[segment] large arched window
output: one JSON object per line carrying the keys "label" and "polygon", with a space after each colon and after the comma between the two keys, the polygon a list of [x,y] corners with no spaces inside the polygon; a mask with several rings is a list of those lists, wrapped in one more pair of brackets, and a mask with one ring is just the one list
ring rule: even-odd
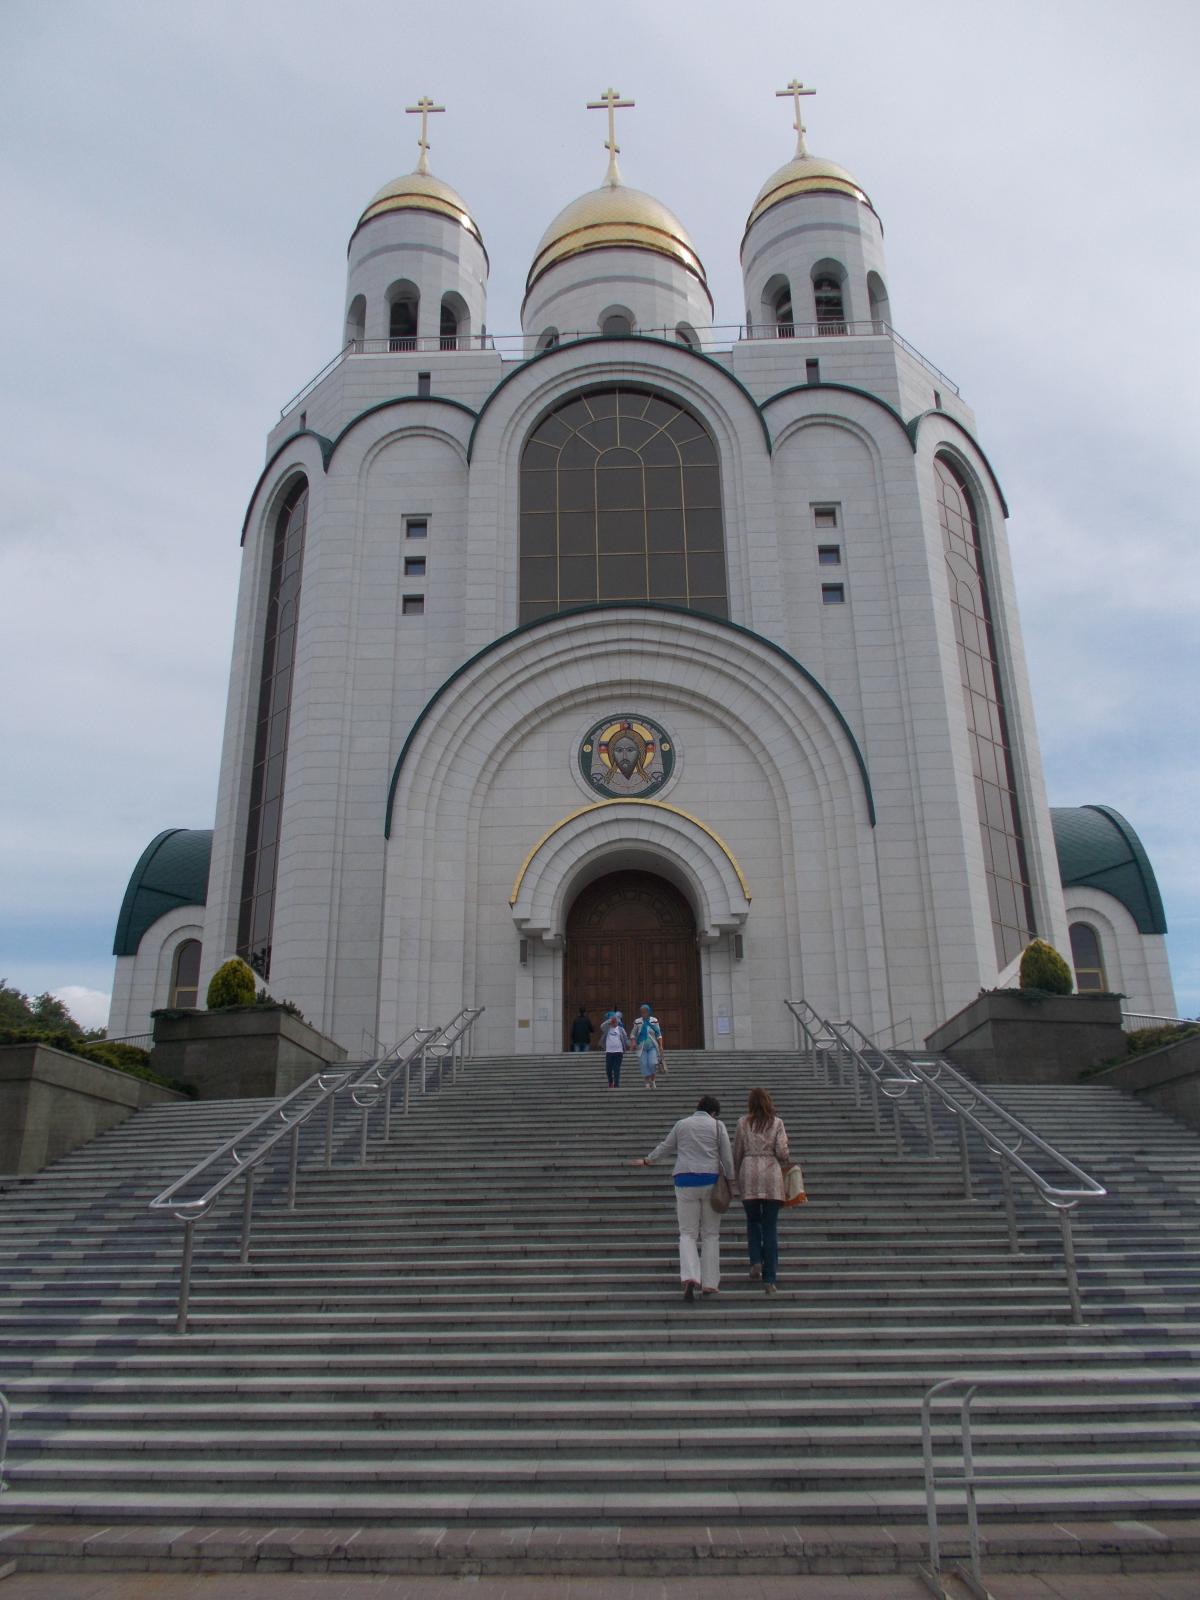
{"label": "large arched window", "polygon": [[277,862],[309,488],[303,479],[290,492],[277,518],[269,583],[266,625],[262,661],[238,931],[238,953],[265,978],[269,976]]}
{"label": "large arched window", "polygon": [[393,351],[408,351],[417,349],[420,294],[416,284],[406,280],[401,280],[391,286],[387,292],[389,349]]}
{"label": "large arched window", "polygon": [[843,291],[841,282],[830,270],[814,275],[813,283],[814,305],[819,331],[823,334],[846,334],[846,328]]}
{"label": "large arched window", "polygon": [[172,973],[168,1002],[170,1008],[195,1008],[198,1004],[199,978],[202,948],[200,940],[186,939],[178,946],[173,957]]}
{"label": "large arched window", "polygon": [[1096,929],[1088,923],[1071,923],[1069,931],[1073,965],[1077,991],[1081,993],[1106,992],[1107,986],[1100,941]]}
{"label": "large arched window", "polygon": [[717,447],[703,422],[672,399],[624,386],[597,390],[571,399],[544,418],[526,443],[521,465],[520,622],[588,603],[657,600],[725,617],[728,609]]}
{"label": "large arched window", "polygon": [[939,509],[962,682],[998,965],[1003,968],[1018,955],[1035,932],[1027,867],[992,626],[977,516],[969,489],[958,471],[943,457],[935,459]]}

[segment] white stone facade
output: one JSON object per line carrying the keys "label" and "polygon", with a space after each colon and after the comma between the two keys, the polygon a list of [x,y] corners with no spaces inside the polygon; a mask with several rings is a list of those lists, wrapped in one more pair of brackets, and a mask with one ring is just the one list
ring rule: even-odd
{"label": "white stone facade", "polygon": [[[712,1048],[786,1046],[792,1038],[788,996],[880,1031],[908,1023],[918,1038],[999,976],[934,473],[935,457],[951,461],[975,500],[1037,933],[1066,950],[1067,927],[1016,610],[1000,492],[957,390],[893,335],[879,218],[847,193],[798,193],[756,218],[743,245],[748,329],[718,345],[704,283],[666,252],[616,244],[566,256],[535,278],[523,315],[525,342],[509,360],[486,339],[486,254],[470,229],[419,209],[391,211],[359,226],[351,246],[343,358],[275,428],[248,514],[204,935],[202,982],[236,948],[273,539],[284,498],[302,477],[309,492],[279,840],[269,986],[355,1055],[471,1003],[487,1006],[475,1046],[499,1052],[560,1049],[565,1007],[563,946],[573,897],[606,872],[637,868],[673,883],[692,907],[700,950],[704,1040]],[[701,419],[718,447],[729,620],[677,608],[601,607],[519,625],[519,471],[525,441],[548,411],[575,395],[618,384],[667,396]],[[605,803],[581,778],[576,757],[584,731],[611,712],[632,708],[671,731],[677,757],[668,784],[651,798]],[[832,263],[843,291],[846,327],[805,337],[804,295]],[[1164,961],[1120,931],[1122,986],[1161,999]],[[388,345],[388,297],[400,281],[415,286],[421,310],[415,347]],[[133,1015],[180,922],[121,978]],[[792,286],[796,334],[774,337],[771,299],[784,276]],[[466,336],[444,349],[435,313],[449,294]],[[600,336],[613,309],[628,312],[636,337]],[[549,327],[565,336],[557,347],[532,354]],[[701,349],[671,340],[682,323]]]}

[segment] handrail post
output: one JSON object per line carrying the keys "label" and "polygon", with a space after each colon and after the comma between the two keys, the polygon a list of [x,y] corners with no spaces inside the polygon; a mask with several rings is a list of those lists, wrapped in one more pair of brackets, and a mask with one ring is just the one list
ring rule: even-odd
{"label": "handrail post", "polygon": [[928,1391],[923,1398],[921,1412],[922,1447],[926,1500],[927,1528],[930,1568],[934,1576],[940,1579],[941,1564],[937,1499],[937,1484],[934,1464],[932,1426],[932,1408],[935,1391],[944,1386],[939,1384]]}
{"label": "handrail post", "polygon": [[[390,1142],[391,1112],[393,1082],[390,1078],[385,1092],[384,1113],[384,1125],[383,1138],[385,1145]],[[407,1066],[405,1069],[407,1077]]]}
{"label": "handrail post", "polygon": [[1021,1253],[1018,1237],[1012,1179],[1008,1164],[1001,1159],[998,1163],[1000,1168],[1004,1202],[1009,1238],[1009,1253],[1015,1256]]}
{"label": "handrail post", "polygon": [[961,1117],[958,1124],[960,1161],[963,1181],[964,1198],[971,1201],[974,1197],[971,1166],[967,1136],[967,1124]]}
{"label": "handrail post", "polygon": [[984,1588],[981,1568],[980,1545],[973,1457],[970,1411],[972,1401],[977,1391],[977,1385],[970,1385],[961,1398],[961,1415],[962,1452],[968,1523],[969,1548],[972,1573],[980,1589]]}
{"label": "handrail post", "polygon": [[294,1212],[296,1203],[300,1127],[298,1121],[292,1131],[290,1142],[287,1209]]}
{"label": "handrail post", "polygon": [[936,1147],[931,1090],[928,1084],[923,1084],[925,1124],[929,1156],[936,1159]]}
{"label": "handrail post", "polygon": [[256,1173],[256,1168],[252,1167],[246,1172],[243,1202],[243,1209],[240,1248],[240,1261],[242,1265],[248,1264]]}
{"label": "handrail post", "polygon": [[870,1080],[870,1087],[873,1123],[873,1130],[876,1135],[880,1135],[881,1129],[878,1088],[876,1079],[872,1076]]}
{"label": "handrail post", "polygon": [[368,1129],[370,1106],[363,1106],[360,1135],[359,1168],[365,1168],[367,1161]]}
{"label": "handrail post", "polygon": [[903,1157],[904,1152],[903,1147],[902,1132],[900,1112],[900,1102],[898,1098],[894,1098],[892,1102],[895,1148],[897,1157]]}
{"label": "handrail post", "polygon": [[1059,1207],[1059,1213],[1072,1323],[1078,1326],[1083,1324],[1084,1320],[1079,1286],[1070,1207]]}
{"label": "handrail post", "polygon": [[187,1333],[193,1253],[193,1236],[197,1218],[184,1219],[184,1234],[180,1274],[176,1324],[175,1330],[177,1334]]}
{"label": "handrail post", "polygon": [[5,1396],[0,1392],[0,1491],[5,1490],[6,1486],[3,1475],[5,1466],[9,1434],[11,1414],[10,1404]]}
{"label": "handrail post", "polygon": [[334,1125],[335,1095],[331,1094],[328,1099],[326,1120],[324,1162],[325,1170],[331,1170],[332,1164],[333,1131]]}

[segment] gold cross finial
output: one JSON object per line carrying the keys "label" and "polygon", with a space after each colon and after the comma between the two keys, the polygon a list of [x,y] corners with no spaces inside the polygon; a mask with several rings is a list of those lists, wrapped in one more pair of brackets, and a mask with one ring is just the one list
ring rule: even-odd
{"label": "gold cross finial", "polygon": [[423,96],[416,105],[405,108],[408,114],[419,114],[421,118],[419,141],[420,153],[417,169],[418,173],[427,174],[429,170],[428,159],[429,144],[427,136],[428,128],[428,114],[445,112],[445,106],[436,105],[428,96]]}
{"label": "gold cross finial", "polygon": [[800,101],[802,96],[810,96],[816,93],[815,88],[807,88],[798,80],[794,78],[784,90],[776,92],[776,97],[794,99],[795,117],[794,127],[797,134],[796,158],[803,157],[808,155],[805,139],[806,130],[802,120]]}
{"label": "gold cross finial", "polygon": [[609,87],[597,102],[587,102],[587,109],[608,109],[608,138],[605,147],[609,152],[609,166],[605,181],[612,186],[620,185],[620,177],[616,158],[619,151],[615,136],[615,110],[619,108],[632,108],[636,103],[631,100],[621,100],[619,92]]}

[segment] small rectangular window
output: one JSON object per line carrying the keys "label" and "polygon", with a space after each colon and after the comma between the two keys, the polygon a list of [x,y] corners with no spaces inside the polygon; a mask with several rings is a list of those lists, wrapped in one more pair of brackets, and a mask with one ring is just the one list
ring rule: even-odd
{"label": "small rectangular window", "polygon": [[419,372],[417,376],[417,391],[418,397],[429,397],[431,394],[431,372]]}
{"label": "small rectangular window", "polygon": [[841,564],[841,547],[837,545],[819,545],[818,550],[818,560],[820,565],[835,566]]}
{"label": "small rectangular window", "polygon": [[814,526],[819,529],[836,529],[839,524],[838,509],[837,505],[819,505],[813,507]]}
{"label": "small rectangular window", "polygon": [[806,360],[806,382],[809,384],[819,384],[821,380],[820,377],[820,365],[819,360],[810,358]]}
{"label": "small rectangular window", "polygon": [[425,607],[425,596],[420,594],[407,594],[402,597],[402,614],[407,616],[414,615],[423,615]]}
{"label": "small rectangular window", "polygon": [[425,539],[428,535],[428,518],[423,517],[405,517],[405,533],[407,538],[414,539]]}
{"label": "small rectangular window", "polygon": [[409,556],[404,558],[404,575],[408,577],[424,577],[426,573],[426,560],[425,555],[419,556]]}
{"label": "small rectangular window", "polygon": [[933,392],[934,404],[937,410],[942,410],[942,398],[940,392],[936,388]]}
{"label": "small rectangular window", "polygon": [[836,605],[845,603],[845,588],[843,584],[822,584],[822,602],[826,605]]}

